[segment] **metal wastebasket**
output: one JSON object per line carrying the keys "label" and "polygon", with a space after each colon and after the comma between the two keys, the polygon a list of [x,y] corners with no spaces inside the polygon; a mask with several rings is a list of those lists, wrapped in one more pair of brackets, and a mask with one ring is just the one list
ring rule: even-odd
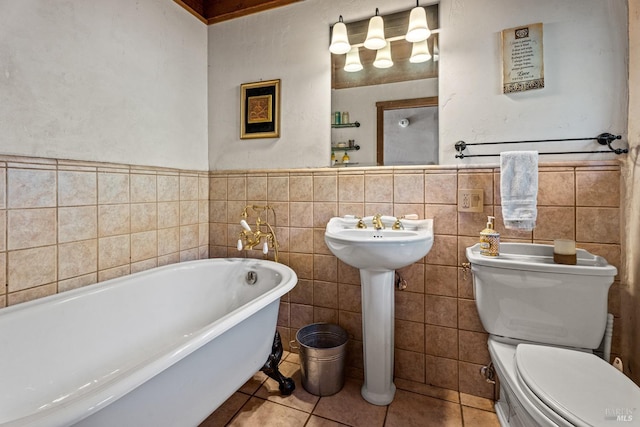
{"label": "metal wastebasket", "polygon": [[318,396],[328,396],[336,393],[341,390],[344,384],[344,371],[346,347],[348,336],[345,330],[338,325],[327,323],[314,323],[301,328],[296,335],[296,340],[299,346],[299,353],[301,369],[301,381],[303,386],[308,392]]}

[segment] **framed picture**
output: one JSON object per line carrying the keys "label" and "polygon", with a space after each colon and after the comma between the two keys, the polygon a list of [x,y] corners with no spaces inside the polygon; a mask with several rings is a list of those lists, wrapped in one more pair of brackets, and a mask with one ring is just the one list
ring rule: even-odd
{"label": "framed picture", "polygon": [[280,79],[274,80],[241,84],[241,139],[262,138],[276,138],[280,136]]}

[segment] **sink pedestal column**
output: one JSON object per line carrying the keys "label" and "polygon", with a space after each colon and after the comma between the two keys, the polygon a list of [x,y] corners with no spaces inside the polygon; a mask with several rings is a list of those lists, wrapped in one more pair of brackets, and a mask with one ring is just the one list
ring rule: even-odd
{"label": "sink pedestal column", "polygon": [[369,402],[376,405],[386,405],[392,402],[396,388],[393,382],[394,358],[394,285],[395,270],[373,271],[360,269],[362,305],[364,369],[364,383],[361,390],[362,397]]}

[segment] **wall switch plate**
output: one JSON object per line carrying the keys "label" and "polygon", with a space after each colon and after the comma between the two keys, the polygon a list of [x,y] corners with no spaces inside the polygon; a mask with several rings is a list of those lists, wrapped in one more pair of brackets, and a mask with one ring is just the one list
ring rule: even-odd
{"label": "wall switch plate", "polygon": [[483,212],[484,207],[483,204],[483,189],[458,189],[458,212]]}

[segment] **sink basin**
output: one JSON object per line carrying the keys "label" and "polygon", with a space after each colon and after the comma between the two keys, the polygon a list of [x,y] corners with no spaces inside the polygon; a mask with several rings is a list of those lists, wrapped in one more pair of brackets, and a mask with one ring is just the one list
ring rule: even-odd
{"label": "sink basin", "polygon": [[[364,374],[364,382],[361,392],[364,399],[373,404],[380,405],[388,405],[393,400],[396,388],[393,382],[394,356],[394,289],[395,270],[410,265],[425,256],[433,246],[433,219],[420,220],[400,219],[400,229],[393,229],[398,219],[388,216],[380,216],[380,221],[384,228],[375,229],[373,217],[367,217],[360,220],[354,217],[334,217],[328,222],[325,233],[325,242],[332,253],[342,261],[360,270],[361,284]],[[359,228],[363,223],[366,228]]]}
{"label": "sink basin", "polygon": [[419,220],[401,220],[404,229],[395,230],[391,228],[397,219],[383,216],[382,220],[385,225],[384,229],[378,230],[374,229],[370,217],[362,219],[367,228],[363,229],[357,228],[358,219],[335,217],[330,219],[325,232],[325,241],[332,253],[344,262],[356,268],[370,270],[395,270],[409,265],[417,261],[426,255],[432,246],[433,242],[433,228],[431,219]]}

